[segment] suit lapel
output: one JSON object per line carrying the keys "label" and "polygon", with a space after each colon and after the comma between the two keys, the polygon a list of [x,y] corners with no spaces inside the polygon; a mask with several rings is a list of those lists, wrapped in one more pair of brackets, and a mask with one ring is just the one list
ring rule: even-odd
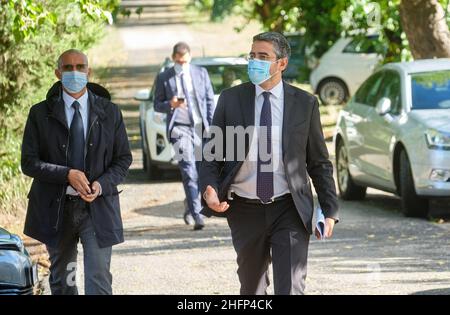
{"label": "suit lapel", "polygon": [[200,99],[197,93],[197,89],[194,87],[199,86],[201,86],[200,77],[199,73],[198,73],[196,68],[191,65],[190,66],[190,74],[192,82],[193,89],[196,97],[197,99],[197,104],[199,104],[199,99]]}
{"label": "suit lapel", "polygon": [[288,140],[291,135],[289,134],[292,132],[291,127],[296,124],[297,120],[301,119],[305,115],[302,115],[303,107],[296,104],[295,92],[294,88],[287,83],[283,81],[284,96],[283,117],[282,140],[282,145],[283,157],[288,144]]}
{"label": "suit lapel", "polygon": [[248,83],[249,87],[244,87],[241,89],[240,98],[240,105],[242,113],[244,120],[244,128],[248,127],[249,126],[254,126],[255,122],[255,87],[252,83]]}
{"label": "suit lapel", "polygon": [[168,83],[169,81],[169,85],[173,94],[172,96],[176,96],[178,91],[177,92],[176,75],[174,67],[173,67],[169,69],[169,75],[168,73],[169,78]]}
{"label": "suit lapel", "polygon": [[[244,128],[255,125],[255,86],[249,82],[247,86],[240,89],[240,106],[244,123]],[[250,144],[252,141],[254,134],[254,127],[248,139],[245,139],[245,156],[247,156],[249,152]],[[236,147],[235,149],[237,153],[238,152]]]}

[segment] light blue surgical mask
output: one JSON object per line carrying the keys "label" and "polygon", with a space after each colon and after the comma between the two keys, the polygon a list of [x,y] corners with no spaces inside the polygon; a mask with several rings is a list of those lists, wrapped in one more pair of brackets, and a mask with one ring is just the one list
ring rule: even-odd
{"label": "light blue surgical mask", "polygon": [[271,64],[278,61],[278,60],[273,62],[255,59],[250,59],[248,63],[248,73],[250,81],[256,85],[259,85],[264,82],[271,78],[275,73],[271,75],[270,72],[270,68]]}
{"label": "light blue surgical mask", "polygon": [[179,72],[184,72],[188,71],[188,70],[190,66],[190,64],[189,63],[185,63],[181,64],[175,63],[174,67],[176,72],[181,73]]}
{"label": "light blue surgical mask", "polygon": [[78,93],[86,86],[88,82],[87,73],[75,71],[70,71],[68,72],[63,72],[61,81],[64,87],[68,92],[73,93]]}

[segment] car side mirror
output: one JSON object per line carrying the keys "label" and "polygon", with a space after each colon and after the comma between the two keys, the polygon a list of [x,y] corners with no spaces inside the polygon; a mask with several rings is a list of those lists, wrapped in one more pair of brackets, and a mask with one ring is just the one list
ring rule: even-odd
{"label": "car side mirror", "polygon": [[383,97],[378,101],[376,105],[375,110],[380,116],[384,116],[385,115],[391,111],[391,101],[389,98]]}
{"label": "car side mirror", "polygon": [[138,101],[146,101],[150,100],[150,90],[148,89],[142,89],[144,90],[140,90],[135,94],[134,99]]}

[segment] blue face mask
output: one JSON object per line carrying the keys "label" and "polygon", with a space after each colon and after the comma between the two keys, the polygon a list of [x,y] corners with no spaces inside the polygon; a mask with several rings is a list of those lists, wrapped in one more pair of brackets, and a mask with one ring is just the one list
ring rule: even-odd
{"label": "blue face mask", "polygon": [[248,63],[248,72],[249,78],[254,85],[259,85],[264,82],[271,78],[275,73],[271,75],[270,72],[270,67],[273,62],[269,61],[265,61],[256,59],[251,59]]}
{"label": "blue face mask", "polygon": [[64,87],[68,92],[73,93],[78,93],[86,86],[88,81],[87,74],[87,73],[75,71],[72,71],[68,72],[63,72],[61,81]]}

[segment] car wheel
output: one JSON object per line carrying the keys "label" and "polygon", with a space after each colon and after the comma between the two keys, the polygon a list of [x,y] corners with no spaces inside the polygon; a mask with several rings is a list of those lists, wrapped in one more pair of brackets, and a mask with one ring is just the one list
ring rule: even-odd
{"label": "car wheel", "polygon": [[336,159],[337,176],[338,182],[338,186],[341,198],[345,200],[360,200],[365,197],[367,188],[359,185],[355,184],[352,179],[349,170],[349,165],[347,152],[344,145],[343,141],[339,141],[337,146]]}
{"label": "car wheel", "polygon": [[340,80],[336,79],[326,79],[320,83],[318,90],[319,97],[321,101],[324,105],[338,105],[343,103],[347,100],[348,96],[348,92],[345,83]]}
{"label": "car wheel", "polygon": [[405,216],[412,217],[426,217],[428,213],[429,208],[429,204],[428,199],[422,198],[416,194],[410,163],[407,154],[404,150],[400,154],[400,171],[399,175],[400,181],[400,188],[401,202],[402,210]]}
{"label": "car wheel", "polygon": [[143,156],[144,160],[143,165],[144,163],[144,169],[146,173],[148,179],[152,180],[161,179],[162,175],[161,171],[160,170],[157,166],[153,165],[152,161],[148,152],[146,154],[143,149]]}

